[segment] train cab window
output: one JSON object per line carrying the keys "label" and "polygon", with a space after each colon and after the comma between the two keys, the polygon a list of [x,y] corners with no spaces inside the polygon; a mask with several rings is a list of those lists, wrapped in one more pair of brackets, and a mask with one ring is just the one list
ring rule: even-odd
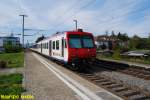
{"label": "train cab window", "polygon": [[57,40],[56,43],[56,50],[59,50],[59,40]]}
{"label": "train cab window", "polygon": [[69,38],[69,46],[72,48],[82,48],[81,39],[82,38],[78,35],[70,35]]}
{"label": "train cab window", "polygon": [[53,41],[53,49],[55,49],[55,41]]}
{"label": "train cab window", "polygon": [[88,48],[93,48],[94,46],[94,44],[92,36],[84,35],[86,36],[82,36],[83,46],[83,47]]}

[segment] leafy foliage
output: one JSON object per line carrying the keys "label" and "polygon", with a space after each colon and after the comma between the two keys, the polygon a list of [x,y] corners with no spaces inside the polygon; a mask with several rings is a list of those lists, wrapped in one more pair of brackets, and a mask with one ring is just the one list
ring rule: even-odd
{"label": "leafy foliage", "polygon": [[36,43],[37,43],[43,40],[45,38],[42,34],[42,36],[37,38]]}
{"label": "leafy foliage", "polygon": [[21,93],[25,90],[22,88],[22,84],[21,86],[23,75],[21,74],[12,74],[8,75],[1,75],[0,78],[0,94],[7,95],[12,95],[10,94],[15,95],[21,95]]}
{"label": "leafy foliage", "polygon": [[14,53],[21,52],[22,51],[22,47],[21,46],[17,46],[16,44],[16,46],[10,45],[6,45],[8,44],[4,45],[5,51],[7,53]]}
{"label": "leafy foliage", "polygon": [[6,67],[12,67],[10,68],[15,67],[23,67],[24,59],[24,53],[22,52],[18,52],[20,53],[6,53],[0,54],[0,61],[5,61],[7,63]]}
{"label": "leafy foliage", "polygon": [[7,62],[3,60],[0,60],[0,68],[6,68],[7,64]]}

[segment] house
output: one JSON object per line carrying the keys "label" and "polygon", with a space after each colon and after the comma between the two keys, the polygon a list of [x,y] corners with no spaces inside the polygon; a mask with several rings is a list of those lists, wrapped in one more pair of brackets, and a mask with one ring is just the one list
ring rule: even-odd
{"label": "house", "polygon": [[107,50],[111,50],[117,45],[125,47],[127,47],[127,40],[126,42],[119,39],[115,36],[114,36],[100,35],[96,37],[95,38],[95,43],[97,47],[98,48],[102,49],[105,50],[103,49]]}
{"label": "house", "polygon": [[4,37],[0,37],[0,51],[4,51],[4,47],[6,44],[14,46],[20,46],[20,38],[18,37],[10,36],[6,36]]}

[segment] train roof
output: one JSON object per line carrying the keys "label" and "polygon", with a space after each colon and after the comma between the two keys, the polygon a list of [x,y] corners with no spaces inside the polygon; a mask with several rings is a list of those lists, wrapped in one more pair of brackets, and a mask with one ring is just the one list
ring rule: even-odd
{"label": "train roof", "polygon": [[67,35],[70,34],[80,34],[91,35],[93,34],[89,32],[85,32],[81,29],[76,30],[70,31],[57,32],[54,34],[46,38],[41,41],[37,42],[39,43],[46,40],[56,36],[59,36],[66,33]]}

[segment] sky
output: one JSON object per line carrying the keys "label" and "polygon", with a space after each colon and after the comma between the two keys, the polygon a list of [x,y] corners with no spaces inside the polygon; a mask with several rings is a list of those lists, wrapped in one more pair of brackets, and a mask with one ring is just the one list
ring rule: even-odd
{"label": "sky", "polygon": [[120,32],[122,33],[126,33],[130,36],[137,35],[142,37],[146,37],[150,35],[150,0],[0,0],[0,36],[6,36],[12,33],[14,33],[15,36],[19,36],[21,38],[22,29],[22,17],[18,15],[24,14],[28,16],[26,17],[25,18],[25,35],[32,35],[30,36],[25,36],[25,42],[30,42],[28,43],[34,42],[37,38],[38,37],[42,35],[49,36],[59,31],[63,31],[74,30],[75,28],[75,24],[73,20],[78,20],[78,28],[82,28],[85,31],[93,33],[96,36],[105,34],[106,30],[107,30],[110,34],[112,30],[116,33]]}

